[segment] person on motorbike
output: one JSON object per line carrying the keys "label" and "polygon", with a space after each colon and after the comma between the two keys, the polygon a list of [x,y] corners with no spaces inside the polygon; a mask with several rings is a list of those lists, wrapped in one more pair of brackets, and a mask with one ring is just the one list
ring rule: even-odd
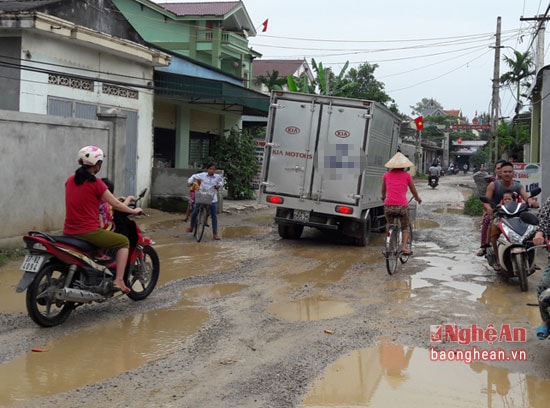
{"label": "person on motorbike", "polygon": [[[494,203],[500,203],[506,190],[517,194],[525,203],[534,208],[538,208],[538,203],[534,198],[530,198],[521,184],[513,179],[514,173],[513,164],[506,161],[501,164],[500,173],[500,180],[495,180],[488,185],[486,193],[486,197]],[[497,244],[497,240],[500,234],[500,231],[497,225],[493,222],[490,226],[489,231],[490,243],[493,249],[494,254],[498,254]],[[484,208],[490,218],[494,219],[493,208],[490,204],[483,203]],[[496,261],[493,266],[496,272],[502,270],[501,265]]]}
{"label": "person on motorbike", "polygon": [[128,294],[130,290],[124,283],[124,273],[129,252],[129,241],[127,237],[100,227],[99,216],[99,209],[102,198],[108,202],[115,210],[126,213],[136,215],[142,212],[141,208],[132,209],[117,199],[109,190],[105,183],[100,179],[96,179],[96,174],[100,171],[105,156],[102,150],[95,146],[85,146],[78,152],[78,163],[80,167],[71,175],[67,179],[65,185],[65,198],[66,212],[63,233],[81,239],[101,248],[116,250],[116,275],[113,284],[114,288]]}
{"label": "person on motorbike", "polygon": [[[224,179],[218,174],[215,173],[216,169],[216,164],[212,162],[207,164],[207,171],[192,175],[188,180],[188,186],[191,187],[195,182],[200,180],[200,190],[213,188],[217,190],[224,185]],[[218,194],[216,193],[213,198],[210,208],[210,214],[212,221],[213,240],[220,240],[218,233],[217,212]],[[191,217],[191,225],[185,230],[188,232],[192,232],[197,221],[197,217],[200,209],[200,205],[195,205]]]}
{"label": "person on motorbike", "polygon": [[[547,265],[542,274],[537,289],[537,296],[539,303],[539,309],[542,321],[541,325],[536,328],[536,337],[541,340],[546,339],[550,334],[550,315],[549,311],[550,303],[550,265]],[[550,238],[550,197],[548,197],[541,207],[538,216],[539,220],[539,224],[532,243],[536,246],[545,244],[546,240]]]}
{"label": "person on motorbike", "polygon": [[429,167],[428,172],[429,177],[428,179],[428,183],[430,186],[432,178],[433,179],[435,179],[435,184],[437,185],[439,180],[440,174],[440,168],[436,162],[433,162],[431,166]]}
{"label": "person on motorbike", "polygon": [[[486,255],[487,250],[486,249],[490,246],[489,229],[491,217],[485,210],[485,206],[484,208],[481,221],[481,238],[480,247],[476,255],[481,257]],[[495,163],[495,167],[494,168],[495,172],[495,176],[488,176],[485,178],[487,185],[491,182],[500,179],[500,171],[502,164],[506,161],[501,159]],[[487,186],[483,189],[486,191]]]}
{"label": "person on motorbike", "polygon": [[398,151],[385,165],[385,167],[391,169],[383,175],[382,182],[381,198],[384,202],[384,211],[388,226],[391,221],[391,217],[395,215],[401,216],[402,240],[402,251],[403,255],[411,255],[412,253],[407,246],[409,238],[409,214],[408,201],[406,196],[408,188],[419,205],[422,201],[417,191],[411,176],[405,169],[414,165],[406,156]]}

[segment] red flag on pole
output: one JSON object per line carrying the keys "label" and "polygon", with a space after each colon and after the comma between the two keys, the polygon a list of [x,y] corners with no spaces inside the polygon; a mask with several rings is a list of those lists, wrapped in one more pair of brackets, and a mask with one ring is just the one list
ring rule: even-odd
{"label": "red flag on pole", "polygon": [[262,32],[266,32],[267,31],[268,23],[268,19],[266,19],[262,24]]}
{"label": "red flag on pole", "polygon": [[424,125],[423,121],[423,117],[421,115],[414,120],[417,130],[419,131],[423,130],[423,125]]}

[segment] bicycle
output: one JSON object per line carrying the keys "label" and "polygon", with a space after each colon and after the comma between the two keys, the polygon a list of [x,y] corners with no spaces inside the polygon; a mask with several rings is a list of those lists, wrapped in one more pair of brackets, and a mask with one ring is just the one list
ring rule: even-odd
{"label": "bicycle", "polygon": [[[393,275],[397,271],[398,258],[402,265],[407,262],[410,256],[402,253],[402,244],[401,215],[391,215],[391,221],[388,225],[386,235],[384,255],[386,259],[386,267],[389,275]],[[409,224],[409,238],[407,244],[407,249],[411,252],[413,239],[412,218]],[[412,198],[409,201],[410,204]]]}
{"label": "bicycle", "polygon": [[197,242],[201,241],[203,236],[205,227],[207,226],[207,222],[210,212],[210,208],[214,197],[217,191],[212,186],[208,189],[200,189],[195,192],[195,201],[194,206],[199,206],[196,222],[193,229],[193,234]]}

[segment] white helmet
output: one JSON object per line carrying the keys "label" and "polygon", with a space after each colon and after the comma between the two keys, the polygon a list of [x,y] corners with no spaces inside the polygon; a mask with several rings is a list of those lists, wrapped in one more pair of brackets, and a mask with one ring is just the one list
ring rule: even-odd
{"label": "white helmet", "polygon": [[103,160],[105,156],[102,150],[96,146],[87,146],[79,150],[78,156],[78,164],[83,165],[90,166],[94,166],[98,162]]}

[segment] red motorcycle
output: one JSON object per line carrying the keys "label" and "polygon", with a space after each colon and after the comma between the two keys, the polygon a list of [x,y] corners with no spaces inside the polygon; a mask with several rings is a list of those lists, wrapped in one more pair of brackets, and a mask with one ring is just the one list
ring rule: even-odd
{"label": "red motorcycle", "polygon": [[[30,231],[23,239],[29,252],[20,268],[25,272],[17,287],[17,292],[26,291],[26,307],[29,315],[34,322],[43,327],[52,327],[63,323],[76,307],[94,302],[101,303],[114,297],[119,291],[113,287],[116,265],[114,254],[102,262],[93,258],[98,248],[88,242],[69,236],[54,236],[37,231]],[[129,214],[115,212],[114,217],[116,231],[129,237],[130,246],[128,259],[124,277],[125,283],[131,290],[127,295],[132,300],[143,300],[151,294],[157,283],[160,271],[159,257],[152,245],[151,239],[143,235],[135,220],[129,218]],[[147,193],[145,188],[132,205],[136,208],[136,203]]]}

